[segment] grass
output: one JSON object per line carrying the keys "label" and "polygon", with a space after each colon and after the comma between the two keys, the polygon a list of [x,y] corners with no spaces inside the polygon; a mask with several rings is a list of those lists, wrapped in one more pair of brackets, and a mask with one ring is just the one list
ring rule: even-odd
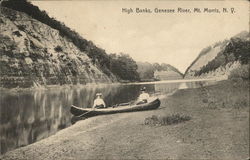
{"label": "grass", "polygon": [[191,117],[186,115],[181,115],[177,113],[178,114],[174,114],[166,116],[161,116],[163,117],[154,115],[150,116],[152,117],[145,118],[144,123],[146,125],[154,125],[152,126],[161,125],[171,125],[180,123],[191,120]]}

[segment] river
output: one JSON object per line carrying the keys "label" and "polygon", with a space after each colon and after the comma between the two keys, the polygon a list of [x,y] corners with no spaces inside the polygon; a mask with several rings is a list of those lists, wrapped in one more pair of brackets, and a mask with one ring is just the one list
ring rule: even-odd
{"label": "river", "polygon": [[54,134],[58,131],[71,125],[71,120],[72,116],[69,110],[71,105],[83,107],[91,107],[96,93],[100,91],[103,95],[104,100],[108,107],[116,104],[128,102],[136,99],[139,96],[141,87],[147,87],[147,92],[151,95],[165,95],[173,92],[179,89],[194,88],[209,85],[216,83],[215,81],[196,81],[192,82],[188,81],[187,82],[183,81],[163,81],[165,82],[146,83],[97,85],[68,87],[52,88],[44,90],[25,90],[13,91],[5,90],[1,91],[0,110],[1,118],[0,116],[1,154],[6,152],[35,142]]}

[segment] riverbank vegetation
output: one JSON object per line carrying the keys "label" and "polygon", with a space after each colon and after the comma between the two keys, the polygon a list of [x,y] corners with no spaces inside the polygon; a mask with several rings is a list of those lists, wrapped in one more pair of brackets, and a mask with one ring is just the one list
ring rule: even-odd
{"label": "riverbank vegetation", "polygon": [[250,80],[250,76],[249,72],[250,68],[249,69],[249,64],[245,64],[241,66],[238,68],[234,68],[236,69],[232,70],[228,78],[232,80],[237,80],[235,81],[240,80]]}
{"label": "riverbank vegetation", "polygon": [[164,125],[171,125],[180,123],[191,120],[191,117],[186,115],[181,115],[177,113],[178,114],[174,114],[167,116],[160,116],[154,115],[150,117],[146,118],[145,117],[144,124],[147,125],[159,126]]}

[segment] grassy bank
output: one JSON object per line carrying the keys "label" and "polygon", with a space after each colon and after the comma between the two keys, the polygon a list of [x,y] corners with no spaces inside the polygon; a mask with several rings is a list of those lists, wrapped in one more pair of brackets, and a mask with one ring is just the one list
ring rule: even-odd
{"label": "grassy bank", "polygon": [[[192,89],[179,90],[169,97],[161,99],[161,107],[157,110],[100,116],[81,121],[70,127],[59,132],[55,135],[36,143],[7,153],[0,158],[5,159],[102,159],[221,159],[226,160],[245,159],[249,158],[249,84],[245,81],[238,82],[228,81],[222,81],[215,85]],[[151,117],[161,117],[165,117],[167,123],[156,125],[148,125],[145,120]]]}

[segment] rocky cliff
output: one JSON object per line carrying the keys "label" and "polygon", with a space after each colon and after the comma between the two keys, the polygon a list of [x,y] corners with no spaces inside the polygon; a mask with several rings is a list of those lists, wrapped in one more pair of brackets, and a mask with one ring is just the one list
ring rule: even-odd
{"label": "rocky cliff", "polygon": [[116,80],[116,78],[113,74],[109,74],[109,76],[101,71],[100,68],[93,64],[86,51],[81,51],[66,37],[61,35],[58,30],[54,29],[47,25],[33,18],[22,12],[20,12],[0,6],[0,75],[1,73],[0,82],[0,87],[27,87],[43,85],[74,84],[99,83],[98,82],[108,83]]}
{"label": "rocky cliff", "polygon": [[226,79],[230,75],[232,71],[236,69],[246,65],[249,64],[250,53],[249,52],[250,49],[249,44],[249,32],[244,31],[234,36],[229,40],[225,40],[222,42],[218,42],[202,50],[198,56],[191,64],[187,69],[185,72],[184,77],[187,78],[209,78],[216,77]]}

